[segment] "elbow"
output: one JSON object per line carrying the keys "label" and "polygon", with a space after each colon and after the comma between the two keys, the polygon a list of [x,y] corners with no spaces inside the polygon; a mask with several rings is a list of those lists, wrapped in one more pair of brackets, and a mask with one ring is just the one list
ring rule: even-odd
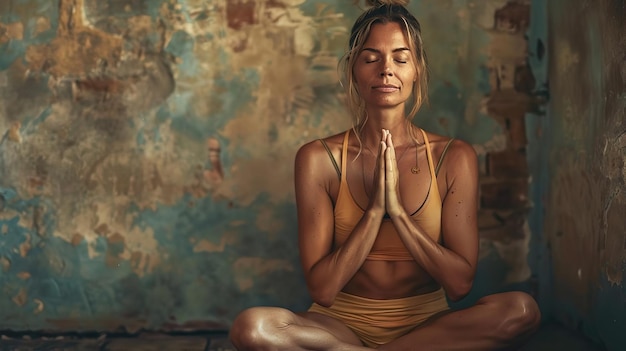
{"label": "elbow", "polygon": [[334,299],[332,298],[317,298],[313,297],[313,301],[320,306],[328,308],[331,307],[334,301]]}
{"label": "elbow", "polygon": [[473,280],[463,282],[447,289],[446,290],[448,297],[451,301],[456,302],[461,300],[468,295],[471,290],[473,284]]}
{"label": "elbow", "polygon": [[336,292],[334,293],[327,288],[320,288],[314,289],[310,286],[309,290],[312,300],[317,304],[324,307],[331,307],[334,302],[336,296]]}

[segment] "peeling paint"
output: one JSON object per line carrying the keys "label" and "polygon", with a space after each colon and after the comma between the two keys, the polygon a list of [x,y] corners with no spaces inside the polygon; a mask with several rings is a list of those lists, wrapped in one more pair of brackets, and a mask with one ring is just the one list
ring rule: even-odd
{"label": "peeling paint", "polygon": [[19,272],[17,275],[19,279],[26,280],[31,278],[31,274],[28,272]]}
{"label": "peeling paint", "polygon": [[21,288],[17,294],[12,299],[13,302],[17,305],[21,307],[25,305],[27,301],[27,293],[25,289],[23,288]]}
{"label": "peeling paint", "polygon": [[36,26],[33,35],[37,36],[38,35],[51,29],[51,24],[49,19],[45,17],[38,17],[36,20]]}
{"label": "peeling paint", "polygon": [[96,57],[113,65],[120,59],[122,43],[121,39],[92,29],[84,25],[82,8],[83,0],[60,0],[60,24],[58,28],[57,36],[50,44],[29,47],[26,53],[26,59],[32,69],[38,71],[45,71],[56,77],[71,76],[77,72],[88,72],[97,67],[98,63],[92,58]]}
{"label": "peeling paint", "polygon": [[5,272],[7,272],[11,266],[11,261],[7,258],[3,256],[4,257],[0,257],[0,266],[2,267],[2,271]]}
{"label": "peeling paint", "polygon": [[32,247],[30,237],[27,233],[25,241],[20,244],[19,247],[20,256],[25,257],[31,249]]}
{"label": "peeling paint", "polygon": [[13,23],[6,24],[0,23],[0,44],[6,43],[12,40],[23,40],[24,36],[24,27],[22,22],[17,22]]}
{"label": "peeling paint", "polygon": [[39,314],[44,311],[45,307],[45,305],[42,300],[37,299],[33,299],[33,303],[34,302],[36,306],[33,311],[33,312],[35,315]]}
{"label": "peeling paint", "polygon": [[[361,11],[350,2],[245,0],[104,2],[94,0],[16,1],[3,19],[0,40],[7,40],[0,55],[0,130],[5,137],[0,143],[0,244],[1,284],[12,287],[0,301],[2,317],[20,314],[24,319],[3,318],[3,329],[88,330],[140,330],[205,325],[228,326],[240,308],[254,304],[277,305],[303,310],[310,303],[298,264],[296,226],[292,181],[294,152],[303,143],[350,127],[336,69],[351,23]],[[482,152],[505,148],[508,141],[502,126],[490,116],[485,96],[493,79],[499,79],[503,87],[518,89],[512,64],[505,62],[497,77],[486,69],[495,11],[508,3],[504,0],[471,3],[414,1],[409,5],[421,18],[433,75],[431,108],[424,109],[415,120],[426,129],[466,139]],[[514,12],[502,12],[499,25],[515,31],[524,26]],[[517,280],[525,274],[519,261],[511,262]],[[607,223],[613,223],[613,205],[607,213]],[[509,60],[518,60],[518,50]]]}
{"label": "peeling paint", "polygon": [[216,244],[206,239],[202,239],[198,241],[190,239],[193,245],[194,244],[193,248],[193,252],[205,252],[209,253],[214,252],[224,252],[227,245],[231,245],[235,243],[236,238],[236,234],[233,233],[229,234],[227,233],[221,237],[219,244]]}

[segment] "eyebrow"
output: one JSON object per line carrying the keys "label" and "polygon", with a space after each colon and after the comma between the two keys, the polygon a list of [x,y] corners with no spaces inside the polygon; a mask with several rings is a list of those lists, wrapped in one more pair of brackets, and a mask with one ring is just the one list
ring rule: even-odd
{"label": "eyebrow", "polygon": [[[380,54],[381,52],[382,51],[372,48],[363,48],[362,51],[367,51],[376,53]],[[393,53],[405,51],[410,51],[410,49],[405,47],[399,47],[401,48],[397,48],[392,51]]]}

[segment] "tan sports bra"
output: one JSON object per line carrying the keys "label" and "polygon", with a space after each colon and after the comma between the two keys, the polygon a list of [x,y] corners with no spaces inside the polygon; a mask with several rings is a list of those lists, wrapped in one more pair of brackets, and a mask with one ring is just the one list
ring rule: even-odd
{"label": "tan sports bra", "polygon": [[[350,191],[346,178],[346,165],[349,135],[352,130],[348,130],[345,134],[342,149],[341,166],[340,170],[327,145],[322,141],[331,158],[340,178],[339,190],[334,210],[335,227],[334,238],[335,247],[344,243],[365,212],[355,201]],[[424,202],[410,217],[434,240],[438,241],[441,235],[441,222],[442,204],[437,183],[436,174],[452,140],[447,143],[436,169],[433,165],[433,161],[429,141],[424,131],[420,129],[423,135],[426,147],[428,163],[431,179],[427,196]],[[398,235],[394,225],[390,219],[385,218],[382,223],[376,240],[366,260],[404,261],[413,259]]]}

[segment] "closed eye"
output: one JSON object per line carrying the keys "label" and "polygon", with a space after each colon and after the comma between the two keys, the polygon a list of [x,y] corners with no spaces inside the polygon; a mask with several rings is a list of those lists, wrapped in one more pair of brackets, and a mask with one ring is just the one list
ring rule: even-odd
{"label": "closed eye", "polygon": [[403,55],[395,57],[394,56],[394,60],[399,63],[403,63],[403,64],[408,62],[409,60],[410,59]]}

